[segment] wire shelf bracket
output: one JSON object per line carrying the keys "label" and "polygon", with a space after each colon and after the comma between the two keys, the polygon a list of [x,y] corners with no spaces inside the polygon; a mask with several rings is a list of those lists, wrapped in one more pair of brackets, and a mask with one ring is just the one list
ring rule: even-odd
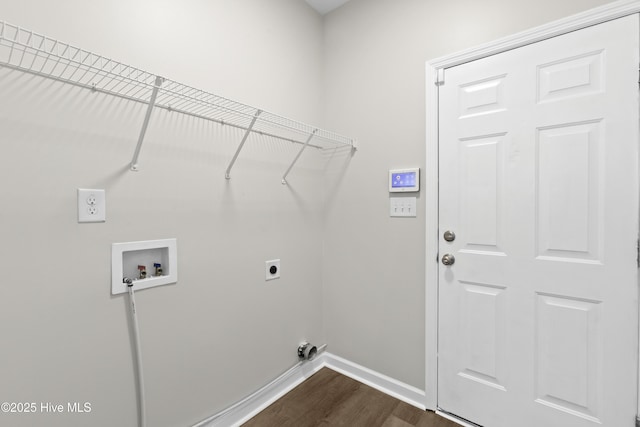
{"label": "wire shelf bracket", "polygon": [[314,129],[312,133],[310,134],[305,143],[301,148],[287,170],[286,171],[283,176],[281,182],[283,185],[287,185],[287,183],[286,179],[289,173],[296,163],[304,151],[309,145],[310,142],[313,138],[318,130],[319,129]]}
{"label": "wire shelf bracket", "polygon": [[157,96],[160,88],[165,80],[161,77],[157,75],[154,85],[151,96],[142,126],[138,139],[136,147],[131,163],[131,171],[138,171],[138,159],[144,139],[149,123],[152,112],[156,103]]}
{"label": "wire shelf bracket", "polygon": [[131,171],[138,171],[138,160],[153,111],[161,109],[213,122],[245,131],[242,140],[224,176],[229,179],[232,168],[250,133],[303,145],[293,162],[282,178],[283,183],[304,150],[308,148],[323,150],[349,147],[353,153],[357,148],[355,139],[300,122],[168,79],[57,40],[0,20],[0,67],[22,72],[107,95],[146,105],[147,109],[130,166]]}
{"label": "wire shelf bracket", "polygon": [[256,122],[259,116],[262,112],[261,110],[257,110],[251,122],[246,130],[242,139],[231,161],[226,170],[225,177],[228,181],[231,177],[230,174],[231,170],[237,159],[244,145]]}

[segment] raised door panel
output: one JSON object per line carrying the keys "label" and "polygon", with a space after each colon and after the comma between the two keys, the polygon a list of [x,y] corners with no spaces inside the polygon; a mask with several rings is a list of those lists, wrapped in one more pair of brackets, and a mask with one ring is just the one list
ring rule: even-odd
{"label": "raised door panel", "polygon": [[601,254],[602,230],[601,224],[602,210],[601,206],[603,186],[601,170],[604,156],[602,137],[603,122],[599,120],[583,123],[558,125],[537,130],[537,191],[537,254],[540,259],[598,262]]}
{"label": "raised door panel", "polygon": [[602,398],[603,381],[602,372],[602,352],[603,341],[600,323],[601,317],[601,301],[591,301],[555,295],[538,294],[536,304],[536,356],[535,360],[536,402],[597,423],[602,422],[599,418]]}

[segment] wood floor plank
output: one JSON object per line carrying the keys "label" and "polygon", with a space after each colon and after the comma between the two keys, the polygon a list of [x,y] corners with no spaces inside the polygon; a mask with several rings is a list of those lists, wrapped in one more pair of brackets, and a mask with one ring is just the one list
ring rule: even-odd
{"label": "wood floor plank", "polygon": [[414,427],[414,424],[411,424],[394,415],[390,415],[385,421],[382,425],[381,427]]}
{"label": "wood floor plank", "polygon": [[276,426],[280,427],[291,426],[314,426],[328,415],[338,404],[346,399],[358,387],[358,383],[330,370],[319,375],[317,373],[288,393],[244,425],[248,427]]}
{"label": "wood floor plank", "polygon": [[243,427],[407,427],[458,427],[455,423],[431,412],[421,410],[327,368],[323,368],[315,374],[243,425]]}
{"label": "wood floor plank", "polygon": [[425,412],[418,422],[415,425],[415,427],[458,427],[460,426],[456,423],[438,415],[431,411],[425,411]]}
{"label": "wood floor plank", "polygon": [[381,425],[393,410],[397,404],[397,400],[372,388],[349,379],[359,385],[357,389],[336,407],[330,413],[326,418],[330,425],[337,426],[370,427],[369,426]]}
{"label": "wood floor plank", "polygon": [[400,401],[394,410],[393,413],[394,416],[404,421],[413,426],[415,426],[423,415],[423,411],[417,410],[417,408],[406,403]]}
{"label": "wood floor plank", "polygon": [[[295,420],[297,422],[296,426],[334,425],[329,421],[329,425],[325,420],[329,417],[357,391],[361,384],[335,372],[331,372],[331,381],[326,382],[321,386],[315,387],[312,392],[305,395],[299,395],[292,399],[286,404],[297,404],[304,409]],[[325,372],[321,377],[329,374]],[[297,393],[292,393],[292,396]]]}

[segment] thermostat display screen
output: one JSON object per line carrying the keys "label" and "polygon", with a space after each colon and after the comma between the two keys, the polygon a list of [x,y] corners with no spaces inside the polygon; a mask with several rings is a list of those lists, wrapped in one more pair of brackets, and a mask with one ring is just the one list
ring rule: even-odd
{"label": "thermostat display screen", "polygon": [[389,170],[389,192],[419,192],[419,168],[409,168],[405,169]]}
{"label": "thermostat display screen", "polygon": [[416,172],[402,172],[393,174],[392,181],[392,188],[399,188],[416,187]]}

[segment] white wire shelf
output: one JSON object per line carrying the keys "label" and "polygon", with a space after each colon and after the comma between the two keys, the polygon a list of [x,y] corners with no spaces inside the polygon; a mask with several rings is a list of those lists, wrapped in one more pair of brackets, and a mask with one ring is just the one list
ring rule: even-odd
{"label": "white wire shelf", "polygon": [[245,130],[245,135],[226,174],[228,179],[230,170],[249,133],[256,133],[303,145],[296,159],[306,147],[321,149],[347,146],[355,150],[356,140],[272,113],[159,76],[17,26],[0,21],[0,66],[9,68],[142,103],[149,105],[132,162],[132,169],[137,171],[137,160],[152,110],[159,108],[196,117]]}

